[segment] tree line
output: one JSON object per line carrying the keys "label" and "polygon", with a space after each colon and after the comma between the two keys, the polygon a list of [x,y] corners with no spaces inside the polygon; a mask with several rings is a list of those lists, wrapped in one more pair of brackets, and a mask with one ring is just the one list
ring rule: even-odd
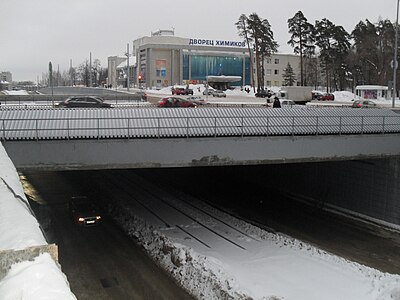
{"label": "tree line", "polygon": [[[285,85],[294,85],[297,81],[300,86],[326,86],[327,91],[342,90],[363,84],[387,85],[392,80],[395,37],[395,25],[388,20],[380,20],[376,23],[371,23],[368,19],[359,22],[350,34],[341,26],[336,25],[328,19],[316,20],[314,24],[310,23],[300,10],[292,18],[288,19],[288,32],[292,35],[287,43],[293,48],[294,53],[300,55],[300,74],[295,75],[292,66],[288,65],[283,74]],[[278,45],[274,38],[271,26],[267,19],[260,18],[255,12],[247,16],[243,13],[235,24],[239,35],[247,44],[251,62],[254,66],[257,82],[252,81],[254,89],[264,89],[264,79],[265,75],[264,58],[268,57],[277,52]]]}
{"label": "tree line", "polygon": [[[50,76],[50,72],[42,75],[42,79],[40,84],[44,86],[49,86],[51,81],[54,86],[73,86],[77,85],[90,87],[90,85],[95,86],[102,86],[106,81],[108,70],[107,68],[102,68],[100,59],[94,59],[91,65],[88,59],[84,61],[76,67],[71,67],[67,70],[61,72],[58,70],[53,70]],[[51,75],[52,81],[50,78]]]}

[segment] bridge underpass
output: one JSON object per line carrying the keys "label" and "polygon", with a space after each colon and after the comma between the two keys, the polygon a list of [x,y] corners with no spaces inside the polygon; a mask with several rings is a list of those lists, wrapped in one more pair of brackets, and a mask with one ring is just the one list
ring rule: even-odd
{"label": "bridge underpass", "polygon": [[[399,185],[400,127],[400,116],[392,111],[383,109],[366,110],[342,109],[264,109],[250,108],[152,109],[147,108],[102,110],[78,109],[1,109],[1,141],[18,170],[84,170],[189,167],[256,166],[275,165],[265,169],[275,168],[274,176],[256,176],[256,180],[263,182],[276,178],[280,178],[275,185],[294,197],[356,213],[375,220],[400,225]],[[304,174],[290,180],[290,186],[285,183],[285,175],[299,173]],[[246,174],[251,168],[240,168],[239,174]]]}
{"label": "bridge underpass", "polygon": [[[308,226],[318,228],[321,223],[312,222],[313,218],[332,220],[326,216],[321,208],[338,207],[340,203],[346,209],[373,220],[395,224],[399,213],[397,201],[398,197],[398,161],[395,157],[398,153],[398,132],[385,132],[373,133],[362,130],[357,134],[338,132],[330,134],[291,134],[263,134],[251,136],[239,134],[244,128],[239,126],[234,134],[223,137],[155,136],[151,138],[107,138],[95,134],[91,138],[76,137],[53,139],[45,138],[39,134],[45,131],[35,130],[33,138],[15,139],[4,139],[3,143],[9,153],[18,153],[20,159],[34,148],[37,155],[47,152],[53,160],[70,152],[84,156],[82,161],[76,161],[68,166],[58,166],[57,170],[77,169],[75,170],[107,168],[107,161],[114,163],[112,154],[121,151],[123,159],[132,163],[131,155],[144,151],[140,159],[151,156],[150,164],[151,170],[145,170],[153,181],[167,177],[171,181],[177,181],[177,187],[201,187],[208,189],[218,186],[225,191],[230,191],[228,200],[251,208],[251,214],[258,210],[264,219],[269,219],[271,211],[279,219],[305,215],[294,203],[281,198],[271,198],[271,194],[283,192],[294,198],[316,203],[314,213],[293,226],[301,231]],[[373,233],[373,239],[366,241],[357,228],[345,237],[336,235],[337,230],[344,233],[351,229],[353,224],[333,223],[325,222],[325,235],[331,244],[339,244],[342,248],[338,253],[346,257],[351,253],[355,260],[364,263],[372,259],[369,254],[380,256],[378,260],[393,268],[384,270],[398,273],[398,264],[389,262],[391,258],[396,261],[396,251],[389,250],[386,237],[378,237],[379,230]],[[93,163],[90,155],[93,151],[102,153],[104,160],[101,167]],[[50,170],[49,166],[40,166],[45,160],[41,160],[37,166],[27,163],[21,170]],[[263,207],[257,201],[261,199],[253,196],[255,184],[259,193],[265,192]],[[172,166],[220,166],[217,168],[159,168]],[[175,157],[165,160],[166,153],[172,149],[184,158]],[[78,184],[91,180],[88,172],[79,171],[77,177],[86,179]],[[237,197],[235,187],[239,187],[243,195],[250,194],[245,197]],[[130,168],[144,168],[144,164],[134,162]],[[228,155],[236,160],[220,160],[218,153],[224,158]],[[358,248],[366,246],[370,247],[361,255]],[[302,238],[308,239],[310,232],[302,231]],[[155,176],[155,172],[165,171],[164,177]],[[385,127],[386,122],[375,126],[381,129]],[[168,130],[161,125],[156,131]],[[293,123],[288,122],[287,128],[292,128]],[[90,163],[85,166],[80,165],[85,161]],[[114,172],[98,170],[91,173],[102,172]],[[286,214],[285,209],[290,210],[292,214]],[[376,157],[381,159],[360,160]],[[70,175],[72,172],[57,172]],[[193,164],[194,154],[198,157]],[[398,249],[395,242],[393,249]],[[142,170],[132,170],[126,172],[133,172]],[[379,252],[381,246],[386,248]],[[182,132],[187,133],[186,127]],[[115,168],[114,164],[108,168]],[[284,202],[285,206],[278,206]],[[358,187],[352,192],[354,186]],[[254,166],[242,166],[246,164]]]}

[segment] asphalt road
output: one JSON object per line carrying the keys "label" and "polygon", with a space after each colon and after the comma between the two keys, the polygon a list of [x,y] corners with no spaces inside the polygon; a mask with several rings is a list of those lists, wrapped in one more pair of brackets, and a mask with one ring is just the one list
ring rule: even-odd
{"label": "asphalt road", "polygon": [[131,299],[191,299],[193,298],[180,288],[169,276],[166,272],[153,263],[147,254],[130,239],[111,221],[105,216],[102,224],[95,227],[79,227],[73,223],[68,210],[68,201],[72,195],[82,195],[84,186],[79,184],[80,180],[74,172],[46,172],[25,174],[24,185],[28,194],[42,205],[34,205],[38,218],[44,223],[49,236],[59,247],[59,260],[63,271],[67,276],[72,291],[79,300],[90,299],[116,299],[120,300]]}

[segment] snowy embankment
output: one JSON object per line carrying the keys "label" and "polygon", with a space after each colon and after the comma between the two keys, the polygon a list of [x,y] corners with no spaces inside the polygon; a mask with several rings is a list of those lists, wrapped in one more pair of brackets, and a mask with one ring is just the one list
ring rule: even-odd
{"label": "snowy embankment", "polygon": [[[15,250],[20,250],[35,246],[48,245],[40,229],[38,222],[31,212],[30,207],[26,198],[15,168],[12,162],[9,158],[3,146],[0,143],[0,258],[2,268],[5,268],[6,255]],[[29,300],[34,299],[77,299],[71,292],[66,276],[62,272],[57,264],[48,253],[44,253],[37,256],[33,261],[24,261],[12,264],[4,278],[0,278],[0,299],[4,300],[25,299]]]}
{"label": "snowy embankment", "polygon": [[[133,201],[116,200],[110,208],[110,213],[125,231],[135,240],[188,291],[200,299],[214,299],[313,300],[349,299],[356,300],[400,300],[400,276],[385,273],[336,256],[303,242],[283,235],[268,232],[217,210],[201,202],[191,199],[189,208],[185,203],[174,200],[167,196],[162,196],[154,187],[152,192],[163,199],[159,202],[146,196],[142,201],[153,213],[146,212],[142,205],[135,205]],[[200,223],[243,248],[241,249],[223,240],[204,235]],[[196,234],[211,247],[206,247],[196,241]],[[160,226],[160,219],[166,220],[171,227]],[[205,214],[193,209],[193,205],[202,209]],[[181,212],[186,216],[192,216],[192,220],[186,219]],[[230,230],[226,224],[240,231]],[[175,214],[171,207],[179,208]],[[182,227],[189,235],[183,234]],[[168,202],[168,209],[164,204]]]}

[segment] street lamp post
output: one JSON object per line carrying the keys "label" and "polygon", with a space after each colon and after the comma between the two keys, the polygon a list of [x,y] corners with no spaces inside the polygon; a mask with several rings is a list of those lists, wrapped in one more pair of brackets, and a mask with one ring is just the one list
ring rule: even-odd
{"label": "street lamp post", "polygon": [[127,60],[127,90],[129,93],[130,83],[130,73],[129,58],[129,42],[127,45],[127,54],[126,52]]}
{"label": "street lamp post", "polygon": [[393,87],[392,104],[392,108],[396,107],[395,106],[395,100],[397,92],[396,87],[396,83],[397,77],[396,79],[398,63],[397,59],[398,47],[398,26],[399,8],[399,4],[400,0],[397,0],[397,8],[396,19],[395,38],[395,47],[394,52],[393,69]]}

